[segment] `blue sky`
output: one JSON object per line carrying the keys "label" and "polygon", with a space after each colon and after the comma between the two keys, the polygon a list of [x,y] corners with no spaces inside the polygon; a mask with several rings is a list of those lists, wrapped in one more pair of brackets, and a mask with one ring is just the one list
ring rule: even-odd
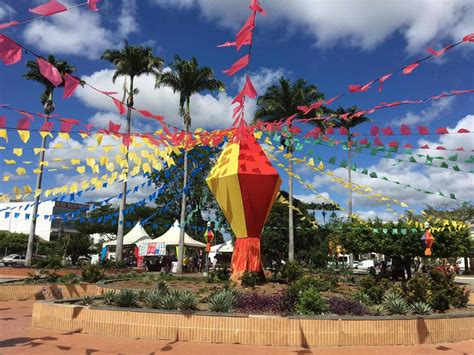
{"label": "blue sky", "polygon": [[[320,89],[328,98],[345,91],[348,84],[361,84],[425,56],[427,47],[439,49],[474,31],[474,5],[468,1],[385,1],[365,0],[356,3],[348,0],[327,1],[311,0],[261,0],[269,15],[257,18],[250,72],[257,91],[261,94],[282,75],[293,80],[303,78]],[[123,80],[118,80],[115,86],[111,81],[113,70],[109,64],[99,59],[105,48],[119,47],[124,37],[131,43],[148,45],[169,64],[176,53],[185,58],[196,56],[202,64],[213,68],[218,78],[226,82],[227,91],[213,96],[206,93],[192,97],[191,108],[194,128],[202,127],[208,129],[227,127],[232,123],[230,102],[242,85],[242,71],[230,78],[221,73],[246,52],[246,48],[237,53],[231,48],[218,49],[216,45],[232,39],[249,14],[248,1],[211,0],[102,0],[100,13],[89,12],[85,7],[3,31],[7,35],[44,56],[51,53],[77,66],[76,74],[98,88],[122,90]],[[466,43],[449,52],[439,59],[428,61],[409,75],[396,75],[385,83],[381,94],[375,88],[365,93],[346,95],[330,107],[357,105],[361,108],[369,108],[383,101],[418,99],[456,89],[474,89],[473,63],[474,43]],[[459,198],[472,201],[474,197],[473,178],[471,173],[404,163],[394,166],[395,161],[365,154],[354,154],[354,160],[358,167],[365,168],[398,181],[431,191],[454,192]],[[430,129],[441,127],[474,129],[474,95],[470,94],[421,105],[406,106],[378,111],[372,115],[373,124],[398,130],[400,123],[406,123],[413,127],[426,124]],[[56,92],[56,113],[63,117],[76,118],[99,127],[107,127],[109,120],[124,123],[109,99],[86,88],[78,90],[73,98],[63,101],[61,89]],[[20,64],[0,67],[0,102],[35,112],[41,112],[39,84],[22,80],[26,60],[35,59],[30,55],[25,55]],[[138,79],[140,91],[134,106],[164,115],[167,122],[179,125],[177,98],[169,88],[153,89],[153,78]],[[451,200],[416,192],[381,180],[354,173],[353,182],[371,186],[375,191],[403,201],[418,211],[427,203],[439,205]],[[449,149],[459,148],[474,149],[472,134],[464,135],[393,137],[401,142],[420,146],[427,143],[431,146],[443,145]],[[301,166],[296,169],[306,181],[312,182],[317,190],[342,205],[346,206],[347,190]],[[29,18],[27,8],[43,1],[23,0],[7,0],[0,4],[0,22]],[[354,211],[365,217],[389,218],[390,214],[375,201],[354,194]],[[46,172],[44,189],[85,178],[64,171]],[[297,154],[302,157],[310,149],[326,160],[333,156],[339,161],[347,155],[343,150],[314,145]],[[0,193],[11,193],[14,185],[34,184],[34,177],[31,173],[28,177],[12,178],[8,183],[0,182]],[[74,150],[48,150],[47,159],[56,157],[69,158],[90,155],[86,149]],[[15,132],[9,132],[10,139],[7,147],[40,147],[40,136],[34,133],[27,145],[20,142]],[[133,126],[134,131],[152,132],[159,127],[153,122],[135,116]],[[119,193],[120,185],[88,194],[87,199],[100,199]],[[2,160],[15,158],[11,150],[0,151],[2,175],[14,172],[13,166],[6,166]],[[315,200],[312,192],[295,182],[297,196],[307,201]],[[1,109],[0,115],[5,115],[9,126],[15,126],[20,115]],[[96,144],[94,139],[83,140],[73,134],[73,146]],[[326,164],[326,168],[343,177],[347,176],[345,170]],[[256,103],[251,100],[245,113],[250,119]],[[361,125],[356,131],[367,134],[372,124]],[[17,160],[37,160],[30,151]],[[449,153],[424,150],[420,153],[441,156]],[[148,189],[133,196],[139,199],[151,193]],[[464,170],[472,169],[471,165],[457,163]],[[37,117],[33,126],[39,128],[42,121]],[[62,3],[72,5],[81,1],[69,0]],[[144,179],[136,178],[131,184],[140,183]],[[468,158],[470,153],[461,153],[462,158]],[[281,174],[286,184],[286,174],[281,170]],[[56,138],[49,146],[62,140]]]}

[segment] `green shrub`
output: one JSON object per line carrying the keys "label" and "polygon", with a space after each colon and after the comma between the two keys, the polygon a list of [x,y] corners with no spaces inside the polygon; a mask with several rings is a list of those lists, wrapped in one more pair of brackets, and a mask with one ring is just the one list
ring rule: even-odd
{"label": "green shrub", "polygon": [[96,301],[95,300],[94,296],[89,295],[85,295],[81,297],[80,305],[81,304],[87,306],[93,305],[92,304]]}
{"label": "green shrub", "polygon": [[388,281],[384,279],[378,280],[371,276],[367,276],[359,279],[359,286],[360,290],[368,296],[374,304],[380,304],[382,301],[385,293],[389,287]]}
{"label": "green shrub", "polygon": [[183,311],[188,311],[197,310],[198,298],[192,291],[188,290],[187,290],[182,292],[180,297],[179,300],[179,309]]}
{"label": "green shrub", "polygon": [[419,315],[429,315],[432,311],[433,310],[431,306],[427,303],[421,302],[415,302],[411,305],[412,311],[413,313]]}
{"label": "green shrub", "polygon": [[55,254],[49,254],[47,258],[47,267],[53,269],[57,270],[62,268],[62,259],[59,255]]}
{"label": "green shrub", "polygon": [[314,277],[310,276],[306,276],[299,279],[288,286],[288,294],[290,298],[296,301],[305,290],[311,288],[315,289],[319,291],[325,291],[326,289],[324,282]]}
{"label": "green shrub", "polygon": [[304,270],[298,263],[294,262],[287,262],[283,267],[281,271],[281,275],[283,279],[286,279],[289,283],[293,282],[304,276]]}
{"label": "green shrub", "polygon": [[430,291],[431,279],[429,275],[424,273],[416,273],[406,284],[406,292],[405,296],[411,303],[418,302],[426,302],[428,299]]}
{"label": "green shrub", "polygon": [[433,308],[435,310],[443,312],[449,309],[450,301],[449,291],[446,289],[441,289],[437,288],[431,292],[431,294],[429,298],[429,303]]}
{"label": "green shrub", "polygon": [[314,288],[305,289],[298,299],[295,309],[298,314],[307,315],[317,315],[325,312],[328,310],[328,306],[325,300],[321,296],[318,290]]}
{"label": "green shrub", "polygon": [[375,304],[377,305],[373,305],[370,309],[373,315],[376,316],[383,316],[387,314],[387,311],[384,305],[382,304]]}
{"label": "green shrub", "polygon": [[462,287],[455,283],[455,273],[447,273],[443,271],[435,269],[431,269],[429,275],[431,279],[430,284],[430,293],[427,300],[434,310],[440,311],[444,311],[448,310],[450,306],[457,307],[466,307],[469,297],[469,291],[467,291]]}
{"label": "green shrub", "polygon": [[212,272],[211,270],[209,273],[208,279],[211,283],[213,282],[228,281],[230,277],[230,273],[228,269],[226,268],[220,268]]}
{"label": "green shrub", "polygon": [[95,283],[103,279],[104,279],[104,270],[103,270],[96,265],[89,264],[82,266],[82,273],[81,271],[82,280],[85,282],[91,283]]}
{"label": "green shrub", "polygon": [[227,313],[231,312],[235,302],[236,298],[235,293],[231,290],[222,290],[222,291],[215,293],[209,297],[209,309],[213,312]]}
{"label": "green shrub", "polygon": [[114,290],[108,290],[103,293],[104,302],[107,305],[112,305],[115,303],[116,295],[116,291]]}
{"label": "green shrub", "polygon": [[255,287],[259,278],[259,277],[258,273],[252,272],[244,272],[242,276],[241,283],[242,281],[242,286],[247,287]]}
{"label": "green shrub", "polygon": [[115,300],[115,305],[119,307],[128,307],[126,308],[138,307],[138,305],[139,297],[137,292],[133,290],[129,289],[123,289],[116,295]]}
{"label": "green shrub", "polygon": [[386,310],[391,314],[402,315],[406,315],[410,310],[410,309],[409,305],[404,298],[397,294],[392,292],[388,292],[383,298],[383,304]]}
{"label": "green shrub", "polygon": [[354,293],[352,297],[353,299],[358,301],[367,306],[372,306],[373,304],[373,302],[371,298],[366,294],[360,291]]}
{"label": "green shrub", "polygon": [[80,278],[77,274],[73,273],[67,273],[66,275],[60,276],[58,281],[61,283],[70,284],[78,283],[80,282]]}
{"label": "green shrub", "polygon": [[164,280],[160,280],[156,283],[155,290],[159,292],[163,295],[165,295],[169,293],[170,288],[168,283]]}
{"label": "green shrub", "polygon": [[164,296],[162,300],[162,306],[164,309],[171,310],[176,310],[179,308],[181,297],[181,292],[178,290],[174,289],[170,291],[168,295]]}
{"label": "green shrub", "polygon": [[466,287],[455,286],[457,287],[452,290],[452,292],[451,305],[457,308],[465,308],[467,305],[469,301],[470,290]]}
{"label": "green shrub", "polygon": [[144,301],[147,307],[155,309],[159,309],[162,308],[162,303],[164,296],[164,294],[157,290],[153,290],[155,291],[148,292],[145,298],[144,297]]}

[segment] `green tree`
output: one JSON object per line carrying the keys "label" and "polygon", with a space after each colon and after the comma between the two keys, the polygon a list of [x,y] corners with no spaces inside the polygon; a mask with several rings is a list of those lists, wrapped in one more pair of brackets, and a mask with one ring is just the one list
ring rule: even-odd
{"label": "green tree", "polygon": [[[142,75],[151,75],[158,76],[164,63],[163,59],[153,55],[153,51],[150,47],[136,46],[129,45],[128,41],[125,39],[124,47],[119,50],[106,50],[102,55],[101,59],[108,61],[113,64],[116,70],[113,76],[113,83],[120,76],[125,76],[124,93],[123,101],[126,100],[127,110],[127,119],[126,134],[130,137],[131,123],[131,118],[132,108],[134,104],[134,96],[139,93],[138,89],[134,87],[134,79]],[[117,237],[116,256],[118,262],[122,259],[123,242],[125,218],[123,213],[126,203],[127,179],[124,179],[122,193],[122,197],[120,205],[117,232]],[[129,150],[127,144],[127,150],[125,156],[128,165],[128,156]],[[126,82],[127,77],[130,80],[128,88]]]}
{"label": "green tree", "polygon": [[[156,83],[157,87],[163,86],[167,86],[172,88],[174,92],[179,92],[179,104],[180,114],[182,115],[186,133],[190,132],[191,124],[190,102],[192,95],[205,91],[213,92],[224,89],[224,83],[216,79],[212,69],[208,67],[200,67],[198,60],[194,57],[190,60],[185,60],[176,55],[174,61],[170,66],[172,70],[159,76]],[[185,188],[187,184],[188,176],[188,153],[186,148],[184,154],[182,195],[180,219],[180,225],[184,226],[186,217],[186,197]],[[178,256],[177,273],[182,273],[182,266],[184,246],[184,227],[182,227],[180,233],[178,252]]]}
{"label": "green tree", "polygon": [[347,166],[348,174],[348,179],[350,186],[349,190],[348,207],[348,217],[349,221],[352,221],[352,213],[353,209],[352,198],[352,155],[351,156],[352,148],[352,144],[353,134],[351,133],[351,129],[363,123],[370,121],[371,119],[365,116],[352,117],[347,119],[340,117],[347,114],[352,115],[359,111],[356,105],[348,108],[339,107],[334,113],[337,117],[333,117],[330,124],[336,128],[343,127],[346,129],[347,144],[348,156],[348,162]]}
{"label": "green tree", "polygon": [[[26,65],[28,70],[24,75],[24,79],[34,81],[42,85],[44,90],[40,97],[40,100],[43,106],[45,116],[45,121],[49,121],[49,116],[55,110],[54,99],[54,94],[55,86],[41,74],[37,61],[28,61]],[[31,266],[32,260],[37,218],[38,206],[41,194],[38,194],[35,198],[35,202],[33,206],[26,256],[25,261],[25,266]],[[55,56],[50,55],[47,60],[50,63],[55,66],[61,75],[74,73],[75,67],[63,60],[56,60]],[[46,139],[47,135],[42,138],[41,147],[42,149],[39,155],[39,172],[37,176],[36,187],[35,191],[41,190],[42,182],[44,155],[45,156]],[[64,87],[64,81],[63,81],[58,87]]]}
{"label": "green tree", "polygon": [[[254,123],[258,121],[267,122],[277,122],[285,120],[292,115],[297,114],[296,118],[304,117],[309,119],[311,111],[305,116],[299,114],[298,106],[307,106],[317,101],[322,101],[325,95],[318,91],[316,85],[308,85],[305,80],[299,79],[293,84],[287,79],[280,77],[278,85],[273,85],[267,88],[265,93],[257,98],[257,108],[254,118]],[[288,237],[288,261],[294,261],[295,250],[294,245],[294,235],[293,200],[293,166],[292,155],[294,150],[293,143],[293,136],[291,132],[287,132],[287,142],[283,142],[287,147],[287,151],[290,155],[289,162],[288,190],[289,192],[289,205],[288,214],[289,218]],[[316,125],[323,125],[320,120],[309,121]],[[316,114],[322,113],[323,109],[319,109]]]}

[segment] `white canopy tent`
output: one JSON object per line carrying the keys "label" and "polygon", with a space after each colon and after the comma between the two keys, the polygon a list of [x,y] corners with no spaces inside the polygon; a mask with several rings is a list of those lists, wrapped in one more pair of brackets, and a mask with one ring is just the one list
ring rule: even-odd
{"label": "white canopy tent", "polygon": [[[140,221],[138,221],[136,225],[123,237],[123,245],[132,245],[142,241],[149,241],[152,239],[151,238],[142,226]],[[103,246],[116,246],[117,242],[116,238],[115,240],[104,243]]]}
{"label": "white canopy tent", "polygon": [[211,250],[208,257],[210,258],[212,264],[215,266],[217,262],[216,258],[217,254],[229,253],[233,253],[233,249],[234,249],[232,242],[232,240],[229,240],[224,243],[215,245],[211,247]]}
{"label": "white canopy tent", "polygon": [[[152,240],[147,241],[150,242],[159,242],[164,243],[168,246],[175,246],[179,245],[179,241],[180,229],[177,219],[172,226],[161,236]],[[206,246],[205,244],[195,240],[185,233],[184,242],[184,246],[189,247],[200,247],[204,248]]]}

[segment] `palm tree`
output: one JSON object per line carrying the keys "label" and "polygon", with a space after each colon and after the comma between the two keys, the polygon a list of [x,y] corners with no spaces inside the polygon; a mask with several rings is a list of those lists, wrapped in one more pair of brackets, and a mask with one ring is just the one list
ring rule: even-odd
{"label": "palm tree", "polygon": [[[28,71],[23,76],[25,79],[35,81],[43,86],[44,90],[40,98],[44,111],[46,121],[49,121],[49,116],[55,109],[53,93],[56,87],[44,77],[40,72],[38,64],[36,61],[28,61],[27,64]],[[33,206],[26,256],[25,261],[25,266],[31,266],[33,250],[34,239],[36,228],[38,206],[41,194],[38,194],[35,198],[35,202]],[[56,67],[61,75],[74,73],[75,67],[62,60],[57,60],[54,56],[50,55],[47,60]],[[41,150],[39,158],[39,172],[37,176],[36,187],[36,191],[41,191],[43,170],[43,165],[45,154],[46,138],[46,134],[42,139],[41,146]],[[65,82],[62,82],[58,87],[63,87]]]}
{"label": "palm tree", "polygon": [[[116,70],[112,79],[114,83],[119,76],[125,76],[124,93],[123,102],[127,96],[127,121],[126,132],[130,137],[131,125],[131,114],[134,103],[134,96],[138,94],[138,89],[134,87],[134,79],[142,75],[151,75],[158,76],[164,63],[163,59],[153,55],[153,51],[150,47],[136,46],[130,45],[126,39],[123,48],[119,50],[106,50],[100,59],[111,62],[115,67]],[[123,183],[122,197],[119,210],[117,235],[116,256],[117,261],[122,259],[124,224],[125,222],[123,212],[126,205],[127,180],[128,170]],[[128,145],[125,155],[128,168],[128,154],[129,148]],[[128,88],[126,82],[127,77],[130,80]]]}
{"label": "palm tree", "polygon": [[[316,101],[322,101],[324,98],[324,94],[320,93],[315,85],[308,85],[305,80],[299,79],[293,84],[287,79],[281,77],[279,80],[279,85],[273,85],[267,88],[265,93],[257,99],[257,109],[253,121],[274,122],[285,120],[292,115],[298,112],[298,106],[307,106]],[[291,133],[288,133],[287,137],[281,142],[287,145],[287,153],[290,154],[289,161],[289,175],[288,179],[289,195],[289,248],[288,261],[294,261],[294,238],[293,215],[293,167],[292,154],[294,150],[293,143],[293,137]],[[320,120],[311,120],[310,123],[317,125],[324,129]],[[321,108],[315,114],[323,113],[325,109]],[[299,117],[309,117],[309,112],[307,116],[299,115]]]}
{"label": "palm tree", "polygon": [[[353,136],[351,132],[351,128],[355,127],[365,122],[371,121],[371,119],[365,116],[347,118],[347,115],[352,115],[359,111],[358,106],[353,106],[346,109],[342,107],[340,107],[334,112],[335,116],[331,120],[330,124],[336,128],[343,127],[346,129],[347,140],[348,154],[348,163],[347,167],[348,171],[348,179],[350,187],[349,189],[348,210],[348,216],[349,222],[352,222],[352,213],[353,209],[352,202],[352,177],[351,173],[352,169],[352,159],[351,155],[352,145],[352,140]],[[347,119],[341,118],[345,115]]]}
{"label": "palm tree", "polygon": [[[175,56],[174,61],[170,66],[172,70],[162,74],[157,78],[156,87],[167,86],[172,88],[174,93],[179,92],[179,106],[180,114],[183,118],[186,134],[190,131],[191,124],[190,101],[192,95],[205,91],[210,91],[212,92],[224,89],[224,83],[216,79],[212,69],[208,67],[200,67],[197,59],[194,57],[190,60],[185,60],[178,56]],[[188,172],[187,151],[185,146],[184,153],[184,161],[183,184],[180,219],[180,235],[179,239],[177,273],[182,273],[182,265],[184,250],[184,245],[186,205],[187,199],[185,189],[188,177]]]}

